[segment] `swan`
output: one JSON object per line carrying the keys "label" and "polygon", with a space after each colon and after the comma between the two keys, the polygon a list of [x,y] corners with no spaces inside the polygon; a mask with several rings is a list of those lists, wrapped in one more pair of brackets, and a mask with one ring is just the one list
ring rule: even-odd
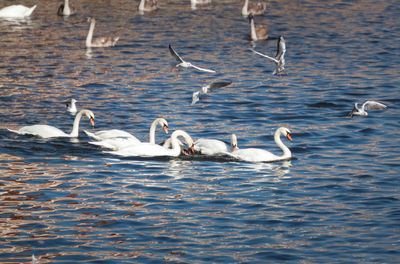
{"label": "swan", "polygon": [[250,28],[251,29],[250,33],[250,37],[252,41],[264,40],[268,39],[268,35],[269,31],[267,27],[263,25],[259,25],[255,26],[254,22],[254,18],[253,14],[251,14],[247,17],[249,18]]}
{"label": "swan", "polygon": [[70,7],[69,2],[69,0],[64,0],[64,3],[60,5],[59,10],[58,8],[57,15],[60,16],[69,16],[73,14],[74,14],[74,10]]}
{"label": "swan", "polygon": [[[214,139],[202,138],[200,138],[194,142],[194,152],[199,154],[206,155],[211,155],[224,154],[228,152],[229,152],[227,145],[222,141]],[[230,136],[231,140],[232,152],[236,150],[237,141],[235,133]]]}
{"label": "swan", "polygon": [[90,26],[86,40],[86,46],[87,48],[96,47],[108,47],[115,46],[116,43],[119,39],[119,37],[103,37],[92,40],[93,36],[93,33],[95,26],[96,21],[95,18],[89,17],[88,20],[89,23],[90,21]]}
{"label": "swan", "polygon": [[156,0],[141,0],[139,5],[138,8],[139,12],[143,13],[144,12],[150,12],[156,10],[157,10],[158,6],[158,1]]}
{"label": "swan", "polygon": [[265,3],[259,3],[255,4],[253,3],[249,3],[249,0],[245,0],[244,4],[242,8],[242,15],[246,17],[251,14],[256,15],[263,15],[267,7],[267,4]]}
{"label": "swan", "polygon": [[1,9],[0,10],[0,18],[22,18],[30,16],[37,6],[38,5],[34,5],[34,6],[30,8],[22,5],[12,5],[10,6],[5,7]]}
{"label": "swan", "polygon": [[94,128],[94,115],[92,111],[84,109],[79,112],[76,116],[74,121],[72,130],[70,134],[68,134],[53,126],[45,125],[37,125],[27,126],[23,127],[18,130],[14,130],[8,129],[9,131],[23,135],[28,134],[44,138],[61,137],[69,137],[74,138],[78,137],[79,128],[79,124],[82,117],[84,114],[89,120]]}
{"label": "swan", "polygon": [[75,115],[77,111],[76,104],[77,100],[75,99],[71,99],[71,103],[69,104],[67,103],[66,105],[68,113],[69,112],[73,115]]}
{"label": "swan", "polygon": [[117,151],[107,151],[106,153],[114,154],[115,155],[127,157],[131,156],[150,157],[158,157],[165,156],[176,157],[181,154],[181,148],[179,143],[178,136],[182,136],[189,148],[193,153],[193,140],[185,131],[181,130],[177,130],[172,133],[171,137],[172,149],[166,148],[160,145],[147,142],[133,144],[121,149]]}
{"label": "swan", "polygon": [[374,101],[367,101],[362,104],[361,108],[358,107],[358,103],[356,103],[355,102],[354,107],[350,115],[351,119],[354,115],[361,116],[368,116],[368,113],[364,110],[382,110],[387,108],[387,106],[381,103]]}
{"label": "swan", "polygon": [[[94,142],[88,142],[91,144],[114,150],[120,149],[132,144],[136,143],[140,143],[141,141],[131,134],[125,131],[116,129],[111,130],[105,130],[94,133],[85,130],[84,132],[89,136],[99,141]],[[165,133],[168,134],[168,125],[167,121],[163,118],[156,118],[152,123],[149,132],[149,143],[155,144],[155,133],[157,126],[162,127]]]}
{"label": "swan", "polygon": [[195,10],[197,5],[204,5],[208,4],[212,2],[212,0],[191,0],[191,9],[194,10]]}
{"label": "swan", "polygon": [[[265,150],[257,148],[237,149],[231,152],[231,156],[238,159],[243,161],[256,162],[269,162],[287,160],[291,158],[292,156],[290,149],[284,145],[280,138],[281,135],[283,135],[292,141],[290,129],[283,127],[279,127],[276,131],[274,135],[274,140],[277,145],[282,149],[283,155],[279,156]],[[237,142],[232,144],[237,148]]]}

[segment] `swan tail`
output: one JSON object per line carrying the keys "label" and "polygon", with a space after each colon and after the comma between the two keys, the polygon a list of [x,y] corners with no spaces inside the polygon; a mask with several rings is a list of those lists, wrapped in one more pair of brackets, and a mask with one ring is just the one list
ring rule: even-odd
{"label": "swan tail", "polygon": [[25,15],[28,16],[30,16],[36,8],[38,6],[36,5],[35,5],[29,9],[26,13]]}
{"label": "swan tail", "polygon": [[86,130],[83,131],[88,135],[86,136],[88,136],[96,140],[100,141],[102,139],[93,133]]}

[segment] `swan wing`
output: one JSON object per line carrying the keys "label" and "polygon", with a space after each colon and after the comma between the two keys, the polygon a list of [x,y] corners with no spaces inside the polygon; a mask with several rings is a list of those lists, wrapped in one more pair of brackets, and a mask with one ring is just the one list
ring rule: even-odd
{"label": "swan wing", "polygon": [[23,135],[27,135],[27,134],[36,136],[44,138],[59,137],[70,137],[70,135],[66,133],[55,127],[47,125],[33,125],[31,126],[27,126],[23,127],[18,130],[13,130],[9,129],[9,131],[19,134]]}
{"label": "swan wing", "polygon": [[116,138],[110,138],[99,141],[95,141],[89,142],[87,143],[99,146],[103,148],[114,150],[119,150],[126,147],[130,145],[133,145],[139,143],[136,138],[118,137],[114,137]]}
{"label": "swan wing", "polygon": [[99,131],[95,133],[90,132],[86,130],[83,131],[90,137],[99,141],[111,138],[115,138],[120,137],[125,138],[129,138],[134,141],[139,142],[141,142],[135,136],[123,130],[116,129],[113,129],[109,130],[105,130]]}
{"label": "swan wing", "polygon": [[239,149],[232,153],[232,155],[239,159],[239,160],[253,162],[267,162],[276,161],[281,159],[280,157],[275,155],[268,151],[262,149],[254,148],[248,148],[246,149]]}
{"label": "swan wing", "polygon": [[381,103],[374,101],[367,101],[363,104],[363,108],[366,110],[382,110],[387,108],[387,106]]}
{"label": "swan wing", "polygon": [[105,152],[112,154],[125,157],[137,156],[144,157],[170,156],[174,156],[173,154],[173,150],[164,148],[165,147],[155,144],[153,144],[145,142],[146,143],[140,143],[123,148],[117,151]]}
{"label": "swan wing", "polygon": [[222,152],[228,152],[228,148],[226,144],[223,142],[219,140],[213,139],[200,138],[194,142],[194,151],[204,155],[215,155]]}

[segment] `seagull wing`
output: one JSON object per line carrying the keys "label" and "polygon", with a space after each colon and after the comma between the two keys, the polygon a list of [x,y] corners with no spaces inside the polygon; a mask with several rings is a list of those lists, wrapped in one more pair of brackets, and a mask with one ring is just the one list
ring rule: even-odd
{"label": "seagull wing", "polygon": [[273,58],[261,53],[256,51],[252,49],[250,49],[250,50],[259,55],[269,59],[275,62],[275,63],[279,63],[279,61],[277,59]]}
{"label": "seagull wing", "polygon": [[374,101],[367,101],[363,104],[363,108],[366,110],[379,110],[386,109],[387,107],[387,106],[381,103]]}
{"label": "seagull wing", "polygon": [[212,73],[216,73],[216,71],[209,69],[202,68],[194,65],[192,64],[189,66],[192,67],[200,71]]}
{"label": "seagull wing", "polygon": [[197,91],[193,93],[192,97],[192,101],[191,105],[194,105],[198,100],[199,102],[199,96],[200,92],[198,91]]}
{"label": "seagull wing", "polygon": [[229,81],[231,82],[221,81],[217,81],[219,82],[212,82],[209,86],[209,91],[213,91],[213,90],[227,86],[231,84],[233,82]]}
{"label": "seagull wing", "polygon": [[172,47],[169,43],[169,50],[172,56],[180,63],[184,62],[183,61],[183,60]]}

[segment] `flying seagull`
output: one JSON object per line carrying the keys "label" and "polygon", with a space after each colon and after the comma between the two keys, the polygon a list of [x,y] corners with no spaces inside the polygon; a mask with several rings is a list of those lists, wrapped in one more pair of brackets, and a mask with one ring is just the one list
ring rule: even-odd
{"label": "flying seagull", "polygon": [[233,82],[218,81],[217,82],[213,82],[207,85],[202,87],[199,91],[194,92],[192,96],[192,101],[191,105],[193,105],[197,102],[199,101],[200,94],[201,95],[207,95],[207,93],[212,91],[218,88],[224,87],[229,85]]}
{"label": "flying seagull", "polygon": [[[172,71],[176,68],[189,68],[191,67],[196,69],[200,71],[212,73],[216,73],[216,71],[199,67],[191,64],[191,63],[184,61],[172,47],[173,46],[169,45],[169,50],[172,56],[176,59],[177,63],[171,70]],[[177,77],[179,73],[178,71],[177,75]]]}
{"label": "flying seagull", "polygon": [[276,66],[276,67],[273,73],[274,75],[282,73],[284,71],[285,61],[284,54],[285,56],[286,48],[285,41],[283,37],[284,36],[280,36],[277,43],[277,52],[275,56],[275,58],[271,57],[256,51],[252,49],[250,50],[257,54],[261,56],[265,57],[275,62]]}
{"label": "flying seagull", "polygon": [[356,103],[355,102],[354,107],[350,115],[351,118],[356,115],[359,116],[366,116],[369,114],[364,110],[382,110],[387,108],[387,106],[381,103],[374,101],[367,101],[362,104],[361,108],[358,107],[358,103]]}

